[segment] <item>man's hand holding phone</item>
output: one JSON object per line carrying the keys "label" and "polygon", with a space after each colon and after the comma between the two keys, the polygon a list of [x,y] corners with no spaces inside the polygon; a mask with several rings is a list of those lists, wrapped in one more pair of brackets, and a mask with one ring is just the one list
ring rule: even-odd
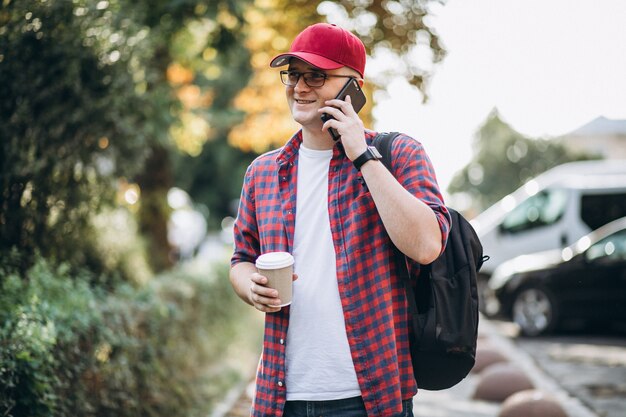
{"label": "man's hand holding phone", "polygon": [[[335,98],[337,100],[345,101],[348,96],[350,97],[352,106],[355,112],[358,113],[364,105],[366,101],[366,98],[358,82],[355,78],[349,78],[345,85],[344,85]],[[339,140],[340,134],[333,128],[329,128],[328,130],[334,140]],[[334,118],[334,115],[324,112],[321,116],[322,121],[325,122]]]}
{"label": "man's hand holding phone", "polygon": [[351,160],[355,158],[365,150],[364,133],[364,126],[357,114],[365,104],[366,98],[357,80],[351,77],[334,99],[326,101],[326,106],[318,110],[322,113],[321,118],[324,122],[323,129],[327,129],[334,140],[341,140],[347,155]]}
{"label": "man's hand holding phone", "polygon": [[336,130],[345,150],[347,156],[351,161],[365,151],[366,145],[364,138],[364,127],[363,123],[354,110],[351,101],[351,97],[347,96],[345,101],[336,99],[326,101],[327,106],[319,110],[333,116],[324,123],[323,129],[329,129],[330,131],[331,126]]}

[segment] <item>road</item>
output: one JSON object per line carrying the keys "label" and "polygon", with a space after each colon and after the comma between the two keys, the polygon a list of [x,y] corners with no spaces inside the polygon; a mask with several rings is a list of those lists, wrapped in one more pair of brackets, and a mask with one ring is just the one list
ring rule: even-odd
{"label": "road", "polygon": [[578,398],[600,417],[626,417],[626,331],[600,332],[570,332],[535,338],[518,338],[516,328],[510,323],[491,320],[495,327],[504,335],[508,337],[521,349],[530,355],[538,366],[571,395]]}

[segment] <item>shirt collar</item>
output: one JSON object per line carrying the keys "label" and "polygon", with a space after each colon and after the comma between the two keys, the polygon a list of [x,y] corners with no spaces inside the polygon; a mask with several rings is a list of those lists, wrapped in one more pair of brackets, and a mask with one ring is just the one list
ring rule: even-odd
{"label": "shirt collar", "polygon": [[[302,130],[297,131],[287,143],[281,148],[276,157],[276,161],[279,166],[282,166],[295,161],[300,147],[303,141],[302,134]],[[334,148],[333,158],[338,155],[345,155],[342,144],[339,142]],[[367,129],[365,130],[366,136],[366,140],[369,145],[376,132]]]}
{"label": "shirt collar", "polygon": [[294,162],[297,156],[300,146],[302,142],[302,130],[297,131],[289,141],[281,148],[276,157],[276,161],[279,166],[285,165],[290,162]]}

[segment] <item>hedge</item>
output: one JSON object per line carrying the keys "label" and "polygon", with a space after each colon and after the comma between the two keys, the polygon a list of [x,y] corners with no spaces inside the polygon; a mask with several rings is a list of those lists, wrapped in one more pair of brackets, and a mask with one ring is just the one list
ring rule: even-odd
{"label": "hedge", "polygon": [[181,268],[157,277],[142,287],[123,285],[108,293],[89,284],[95,280],[88,272],[74,273],[65,264],[57,265],[40,257],[24,276],[20,276],[11,260],[2,262],[0,268],[0,416],[43,416],[154,416],[181,417],[206,416],[223,397],[227,389],[250,375],[257,359],[262,329],[260,317],[235,297],[227,277],[227,265],[221,264],[209,269]]}

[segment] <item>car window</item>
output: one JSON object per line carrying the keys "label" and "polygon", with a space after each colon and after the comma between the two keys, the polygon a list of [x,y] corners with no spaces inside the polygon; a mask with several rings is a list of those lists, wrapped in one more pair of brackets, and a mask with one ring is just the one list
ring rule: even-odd
{"label": "car window", "polygon": [[601,226],[619,218],[626,216],[626,192],[620,193],[583,195],[581,201],[581,217],[584,223],[588,225],[591,230],[595,230]]}
{"label": "car window", "polygon": [[510,233],[515,233],[531,229],[550,225],[558,221],[562,216],[566,208],[567,196],[567,191],[562,189],[555,189],[551,190],[544,190],[527,199],[509,213],[505,218],[502,223],[501,229],[505,232]]}
{"label": "car window", "polygon": [[611,260],[626,260],[626,228],[613,234],[599,241],[588,249],[586,253],[586,258],[590,261],[602,258],[605,258]]}

